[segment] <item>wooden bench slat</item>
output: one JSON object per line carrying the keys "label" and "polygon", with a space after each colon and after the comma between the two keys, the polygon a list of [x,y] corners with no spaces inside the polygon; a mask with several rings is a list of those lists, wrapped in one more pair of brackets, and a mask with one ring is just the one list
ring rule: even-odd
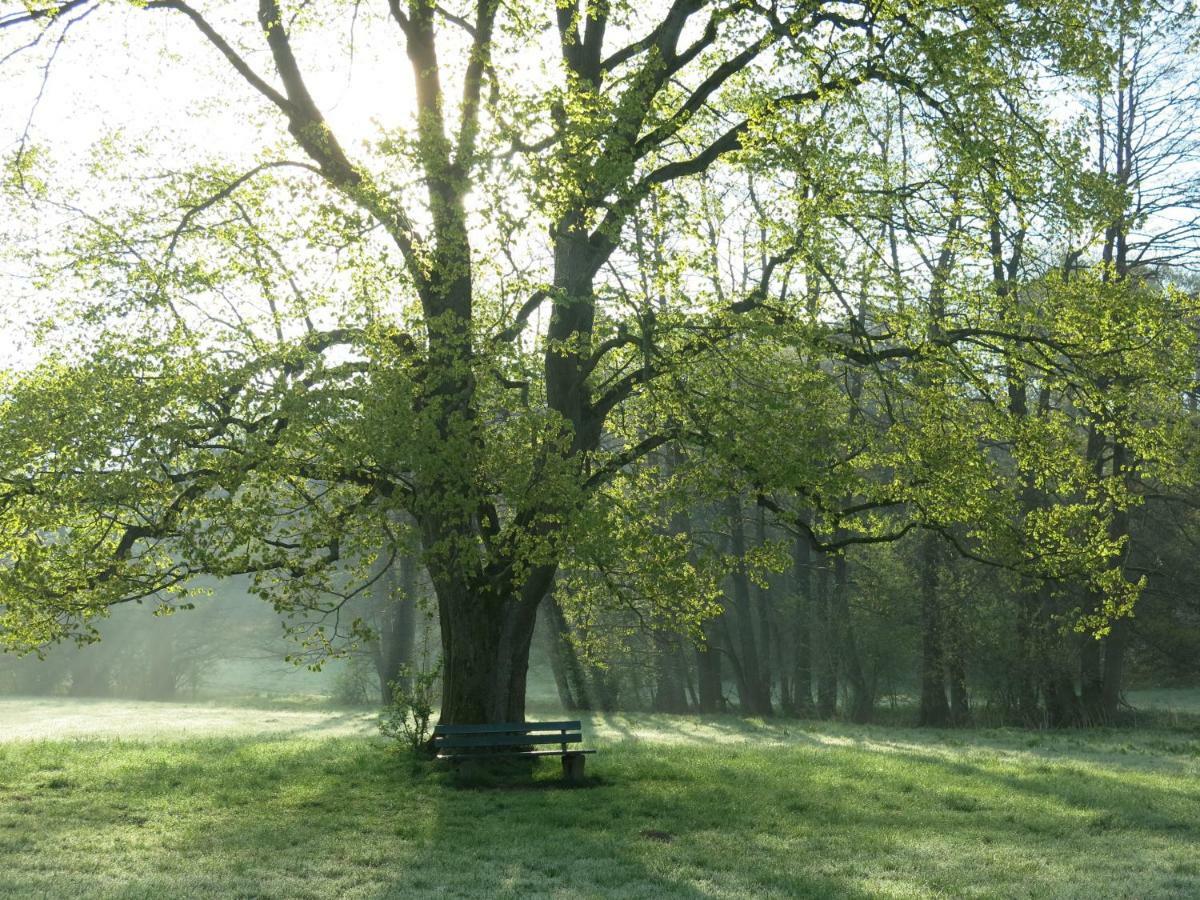
{"label": "wooden bench slat", "polygon": [[534,735],[465,734],[445,737],[435,739],[435,747],[440,748],[459,748],[520,746],[538,744],[565,744],[582,743],[581,734]]}
{"label": "wooden bench slat", "polygon": [[485,761],[494,757],[515,756],[569,756],[593,754],[597,751],[593,749],[572,749],[565,752],[559,750],[497,751],[485,755],[471,754],[439,753],[436,759],[447,760],[476,760]]}
{"label": "wooden bench slat", "polygon": [[481,724],[477,725],[436,725],[433,734],[435,738],[442,735],[467,734],[514,733],[526,733],[544,731],[578,731],[582,728],[580,720],[567,721]]}

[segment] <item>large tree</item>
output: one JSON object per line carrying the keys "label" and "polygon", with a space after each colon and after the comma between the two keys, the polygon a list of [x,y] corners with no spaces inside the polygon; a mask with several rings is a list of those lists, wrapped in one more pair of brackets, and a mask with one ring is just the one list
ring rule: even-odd
{"label": "large tree", "polygon": [[[249,22],[239,4],[151,0],[28,0],[0,13],[4,63],[49,72],[66,42],[105,41],[127,17],[163,16],[196,32],[230,76],[210,89],[262,119],[260,143],[241,169],[171,145],[174,162],[157,168],[106,143],[94,194],[63,197],[39,162],[36,130],[21,141],[7,180],[19,196],[68,216],[63,251],[34,258],[59,302],[56,327],[86,347],[59,346],[34,373],[11,377],[4,390],[0,632],[9,643],[34,645],[80,631],[109,605],[185,586],[196,573],[256,572],[259,588],[281,608],[335,612],[318,599],[337,565],[365,565],[397,508],[413,517],[437,598],[444,652],[443,722],[521,720],[533,623],[575,526],[602,486],[672,438],[682,420],[644,398],[689,390],[679,365],[730,343],[776,292],[788,249],[766,261],[743,295],[700,304],[683,289],[657,308],[622,303],[619,282],[638,211],[715,166],[745,165],[772,141],[824,126],[812,112],[879,84],[948,119],[972,115],[974,99],[1039,67],[1076,69],[1090,63],[1090,10],[1074,2],[767,2],[680,0],[652,4],[467,2],[303,3],[260,0]],[[408,77],[376,88],[385,100],[407,93],[410,114],[358,148],[339,133],[329,109],[330,60],[389,43],[409,58]],[[823,348],[848,347],[828,320],[805,319]]]}

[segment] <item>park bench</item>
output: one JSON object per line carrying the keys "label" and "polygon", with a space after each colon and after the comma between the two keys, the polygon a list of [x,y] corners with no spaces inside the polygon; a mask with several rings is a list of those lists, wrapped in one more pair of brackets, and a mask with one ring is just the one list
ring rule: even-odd
{"label": "park bench", "polygon": [[[464,725],[437,725],[433,733],[433,745],[438,759],[454,761],[473,760],[492,757],[528,757],[561,756],[564,776],[569,781],[577,781],[583,778],[586,755],[596,751],[575,746],[582,742],[581,721],[565,721]],[[544,745],[556,745],[557,748],[545,749]]]}

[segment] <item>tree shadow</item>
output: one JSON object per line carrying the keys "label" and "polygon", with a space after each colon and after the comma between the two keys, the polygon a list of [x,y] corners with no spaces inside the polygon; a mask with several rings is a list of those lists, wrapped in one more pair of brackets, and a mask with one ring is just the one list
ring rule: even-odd
{"label": "tree shadow", "polygon": [[[383,753],[377,743],[355,738],[303,739],[275,736],[124,746],[119,763],[105,762],[109,747],[88,744],[72,769],[59,773],[28,765],[25,782],[0,793],[0,826],[5,825],[5,801],[20,796],[22,822],[34,823],[39,845],[67,860],[81,858],[74,849],[106,834],[114,870],[96,881],[93,893],[125,896],[404,897],[414,896],[865,897],[887,893],[1053,893],[1039,867],[1062,866],[1065,846],[1086,865],[1104,857],[1108,837],[1121,834],[1130,871],[1146,873],[1158,844],[1195,837],[1200,787],[1183,791],[1080,766],[948,758],[942,751],[849,745],[830,753],[812,743],[767,748],[738,744],[636,742],[589,758],[587,779],[580,788],[563,782],[556,759],[473,780],[414,758]],[[0,889],[69,896],[29,873],[17,882],[10,862]],[[1103,894],[1104,883],[1081,881],[1070,895]],[[1029,867],[1024,874],[1003,871],[1008,856]],[[1163,894],[1148,883],[1143,895]]]}
{"label": "tree shadow", "polygon": [[[636,783],[600,763],[580,788],[563,783],[556,765],[545,762],[508,780],[469,784],[429,764],[386,754],[362,740],[340,739],[304,742],[273,736],[261,739],[126,748],[128,760],[94,779],[70,772],[74,786],[55,798],[33,797],[29,814],[37,817],[40,846],[72,848],[98,830],[136,850],[116,852],[120,876],[95,874],[92,893],[128,896],[327,896],[349,894],[381,898],[434,896],[525,897],[543,896],[710,897],[714,883],[728,896],[867,897],[850,882],[793,865],[711,868],[708,838],[721,832],[763,838],[770,828],[753,806],[731,807],[728,792],[680,794],[672,781]],[[36,894],[46,883],[12,881],[14,870],[9,865],[8,881]],[[144,842],[150,833],[162,835],[161,841]]]}

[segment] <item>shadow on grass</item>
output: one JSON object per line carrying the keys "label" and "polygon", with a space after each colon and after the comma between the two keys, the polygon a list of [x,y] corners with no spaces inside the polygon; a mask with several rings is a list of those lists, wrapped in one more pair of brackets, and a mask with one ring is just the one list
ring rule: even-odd
{"label": "shadow on grass", "polygon": [[[350,894],[379,898],[433,895],[495,897],[569,896],[678,897],[740,896],[867,897],[844,878],[824,876],[781,856],[773,867],[744,866],[710,841],[721,833],[736,841],[756,841],[773,828],[756,802],[734,805],[727,791],[680,792],[671,782],[653,780],[653,759],[597,767],[580,788],[565,785],[555,764],[473,780],[408,759],[388,756],[367,742],[337,739],[303,743],[274,738],[250,741],[208,741],[169,747],[128,745],[119,760],[78,760],[65,775],[74,787],[54,792],[37,788],[25,812],[37,826],[36,846],[58,849],[57,867],[77,858],[73,849],[102,830],[118,847],[106,860],[112,872],[74,872],[74,878],[55,877],[56,896],[72,896],[71,883],[89,885],[80,895],[329,897]],[[51,885],[37,881],[38,862],[6,858],[0,841],[0,893],[45,893]],[[44,771],[36,764],[26,773],[44,780]]]}
{"label": "shadow on grass", "polygon": [[464,773],[380,751],[378,743],[354,738],[306,741],[274,736],[250,740],[215,740],[165,745],[50,745],[15,749],[0,761],[16,775],[0,774],[0,827],[18,821],[23,839],[7,843],[0,829],[0,894],[316,897],[532,896],[711,897],[868,897],[883,893],[1100,896],[1110,884],[1080,866],[1121,866],[1143,880],[1140,896],[1186,895],[1187,872],[1172,877],[1153,855],[1164,841],[1191,844],[1199,835],[1200,787],[1062,764],[946,758],[941,752],[803,743],[787,747],[641,742],[603,749],[588,761],[588,778],[580,789],[562,782],[557,759],[484,773]]}

